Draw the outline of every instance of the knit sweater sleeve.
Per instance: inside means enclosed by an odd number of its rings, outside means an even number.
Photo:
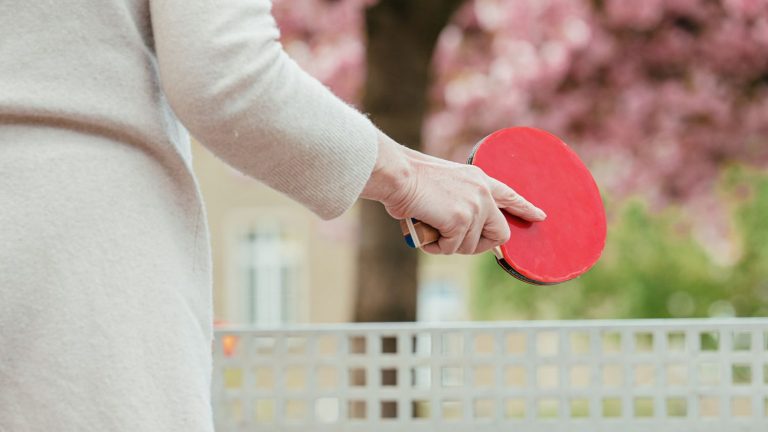
[[[226,162],[245,173],[286,194],[326,219],[338,216],[354,203],[371,174],[377,155],[377,130],[366,117],[336,97],[324,86],[306,73],[286,55],[279,41],[279,31],[272,15],[270,0],[150,0],[152,24],[162,88],[177,116],[196,138]]]

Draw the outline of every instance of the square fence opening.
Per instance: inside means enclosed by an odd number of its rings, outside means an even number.
[[[732,335],[732,351],[750,351],[752,347],[752,334],[745,332],[734,332]]]
[[[308,372],[307,367],[301,366],[290,366],[285,369],[284,378],[285,387],[290,390],[299,390],[307,388],[308,382]]]
[[[621,388],[624,384],[624,366],[619,363],[608,363],[603,366],[602,373],[602,386],[606,388]]]
[[[442,348],[441,353],[445,356],[459,356],[463,353],[464,347],[464,337],[462,333],[457,332],[453,332],[444,334],[441,339],[442,344]]]
[[[494,386],[496,381],[495,372],[495,367],[492,365],[478,365],[473,368],[473,377],[472,386],[480,388],[489,388]]]
[[[736,418],[751,417],[753,416],[752,405],[750,397],[742,396],[736,396],[731,399],[731,415]]]
[[[276,354],[277,344],[277,340],[275,337],[267,336],[259,336],[251,338],[250,343],[251,349],[250,355],[259,356],[267,356]]]
[[[411,404],[411,415],[413,419],[428,419],[432,417],[432,413],[431,404],[429,400],[414,400]]]
[[[308,419],[308,414],[307,401],[303,400],[290,400],[290,399],[285,402],[285,407],[284,411],[286,419],[293,422],[304,421]]]
[[[393,368],[384,368],[386,369],[381,369],[380,374],[380,385],[383,387],[394,387],[398,385],[398,373],[397,369]]]
[[[571,417],[576,418],[585,418],[590,416],[589,400],[586,398],[575,398],[570,400],[570,411]]]
[[[633,371],[633,382],[635,387],[643,388],[644,387],[650,388],[656,386],[656,376],[657,370],[655,365],[650,363],[643,363],[639,364],[632,365]]]
[[[680,387],[688,385],[689,382],[688,377],[688,365],[680,363],[674,363],[666,365],[665,378],[666,376],[666,385],[670,387]]]
[[[308,343],[306,338],[302,337],[290,337],[285,339],[285,344],[286,354],[290,356],[306,356],[308,353]]]
[[[524,355],[527,351],[527,334],[520,332],[511,332],[506,335],[505,340],[505,353],[513,355],[520,356]]]
[[[381,354],[398,354],[398,340],[396,336],[383,336],[380,338],[381,348]]]
[[[644,332],[636,333],[634,338],[635,350],[638,353],[648,353],[653,352],[654,346],[654,338],[652,333]]]
[[[354,420],[361,420],[367,418],[367,402],[364,400],[348,400],[347,414],[348,418]]]
[[[585,332],[572,332],[569,338],[570,353],[576,355],[585,355],[591,352],[591,338],[589,333]]]
[[[428,333],[417,333],[411,337],[411,343],[412,345],[411,354],[421,357],[430,357],[432,354],[432,336]]]
[[[441,369],[441,381],[442,387],[446,388],[455,387],[459,387],[463,386],[464,382],[464,372],[462,366],[447,366],[442,368]]]
[[[557,356],[559,352],[559,336],[557,332],[549,331],[541,332],[536,335],[536,351],[538,356],[543,357],[550,357]]]
[[[702,351],[718,351],[720,344],[720,335],[716,332],[709,331],[700,333],[699,340],[700,344],[699,349]]]
[[[347,340],[348,342],[348,350],[349,354],[358,355],[362,355],[366,354],[367,350],[367,342],[365,336],[349,336]]]
[[[560,404],[558,399],[554,398],[543,398],[538,401],[537,406],[537,414],[538,418],[546,419],[550,419],[557,418],[559,415]]]
[[[505,367],[504,379],[505,385],[509,388],[524,388],[527,384],[527,378],[528,374],[525,367],[521,365],[511,365]]]
[[[398,416],[398,406],[397,401],[391,400],[385,400],[380,402],[380,417],[383,419],[396,419]]]
[[[493,355],[496,351],[496,344],[493,335],[488,333],[481,333],[474,336],[473,353],[480,355]]]
[[[560,383],[559,380],[560,370],[559,366],[555,365],[545,365],[537,367],[537,387],[543,390],[548,390],[557,389]]]
[[[720,416],[720,398],[713,396],[703,396],[699,398],[699,409],[700,415],[704,418],[716,418]]]
[[[259,399],[254,402],[254,420],[258,423],[270,423],[274,422],[276,418],[275,409],[275,401],[271,399]]]
[[[611,331],[607,331],[602,334],[601,346],[603,354],[619,354],[621,351],[622,336],[621,333]]]
[[[317,387],[322,390],[331,390],[336,389],[340,387],[339,374],[338,368],[331,366],[318,366],[315,373],[315,378]]]
[[[654,417],[654,402],[653,398],[649,397],[635,397],[633,400],[633,409],[635,417]]]
[[[474,408],[473,410],[474,414],[474,418],[480,420],[490,420],[495,417],[496,403],[494,399],[476,399],[474,402]]]
[[[228,389],[237,389],[242,387],[243,385],[244,376],[243,369],[239,367],[228,367],[223,370],[224,382],[224,387]]]
[[[735,364],[731,366],[732,383],[736,385],[750,385],[752,382],[752,369],[751,365],[747,364]]]
[[[316,355],[323,357],[329,357],[338,356],[340,349],[340,345],[338,336],[324,335],[320,335],[315,339],[316,349]]]
[[[411,369],[411,387],[418,389],[429,389],[431,386],[431,382],[432,378],[431,369],[429,366],[417,366]]]
[[[602,398],[602,416],[606,418],[616,418],[622,416],[622,406],[621,399],[617,397],[611,397],[607,398]]]
[[[505,417],[509,419],[522,419],[526,417],[526,404],[525,399],[518,398],[505,399]]]
[[[339,398],[325,397],[323,398],[317,398],[315,405],[315,415],[317,420],[321,423],[337,423],[339,420]]]
[[[677,418],[685,418],[688,414],[688,407],[687,400],[682,397],[670,397],[666,399],[666,412],[668,417]]]
[[[677,353],[686,351],[686,336],[684,332],[674,331],[667,334],[667,349],[668,351]]]
[[[442,419],[450,421],[457,421],[463,418],[463,403],[459,400],[443,400],[441,405],[442,407]]]
[[[362,368],[352,368],[348,370],[349,387],[364,387],[367,385],[366,370]]]
[[[273,368],[265,366],[258,366],[253,368],[254,384],[254,388],[261,390],[269,390],[274,388],[275,384],[275,371]]]

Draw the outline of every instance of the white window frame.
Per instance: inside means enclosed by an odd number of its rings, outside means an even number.
[[[306,219],[288,209],[272,208],[255,208],[233,212],[227,220],[228,234],[224,254],[227,271],[224,296],[226,306],[224,320],[230,323],[261,326],[277,326],[290,323],[306,322],[309,312],[307,283],[310,269],[308,255],[310,237]],[[288,292],[289,298],[279,298],[286,295],[284,282],[286,268],[293,279]],[[262,237],[262,241],[249,244],[248,239],[252,236]],[[248,277],[256,277],[253,281],[248,281]]]

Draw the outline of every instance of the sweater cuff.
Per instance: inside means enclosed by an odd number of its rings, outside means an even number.
[[[369,179],[378,157],[378,130],[367,117],[339,100],[334,100],[332,111],[340,111],[326,117],[327,123],[312,133],[314,141],[302,152],[294,153],[294,158],[284,161],[279,165],[274,166],[270,175],[262,177],[269,185],[294,199],[325,220],[336,218],[345,212],[356,202]]]

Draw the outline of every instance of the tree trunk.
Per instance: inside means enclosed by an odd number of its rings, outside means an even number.
[[[427,104],[426,98],[430,76],[430,63],[437,38],[455,10],[464,0],[382,0],[366,11],[367,55],[367,77],[363,107],[381,129],[400,143],[418,150],[421,145],[421,128]],[[360,322],[412,321],[416,320],[417,278],[417,251],[406,248],[397,222],[390,217],[379,203],[363,201],[361,211],[361,238],[358,255],[357,291],[354,320]]]

